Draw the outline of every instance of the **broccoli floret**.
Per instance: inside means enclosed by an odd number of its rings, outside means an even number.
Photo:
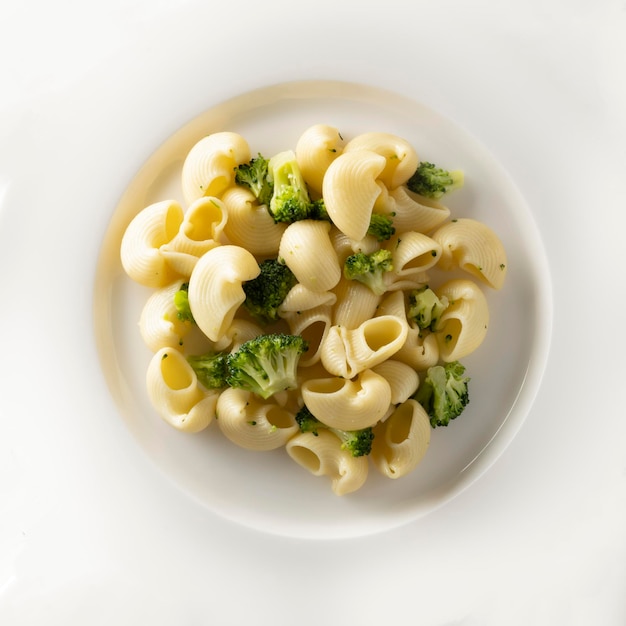
[[[222,353],[217,353],[213,354],[208,354],[192,356],[188,356],[187,360],[195,372],[200,383],[208,389],[220,389],[227,386],[226,380],[227,376],[227,355]]]
[[[370,454],[374,437],[373,428],[369,427],[362,429],[351,431],[346,431],[328,426],[316,418],[305,405],[298,412],[295,417],[301,433],[310,432],[317,436],[320,428],[325,428],[337,436],[341,442],[341,448],[349,451],[353,457],[358,457]]]
[[[273,187],[273,193],[268,208],[275,222],[291,223],[299,220],[308,219],[311,208],[311,202],[307,187],[296,160],[294,151],[289,150],[279,153],[270,159],[268,165],[268,175]]]
[[[347,279],[356,280],[363,283],[368,287],[377,295],[381,295],[386,291],[386,287],[384,279],[384,273],[393,270],[392,255],[388,250],[381,249],[371,253],[358,252],[347,257],[344,263],[343,273]]]
[[[393,225],[393,220],[391,216],[381,214],[373,213],[371,217],[367,233],[375,237],[380,242],[390,239],[395,233],[395,228]]]
[[[279,307],[292,287],[297,283],[297,279],[288,266],[276,259],[266,259],[259,264],[260,274],[255,278],[242,284],[246,298],[244,304],[248,311],[256,318],[265,323],[275,322],[279,319],[278,312]]]
[[[240,185],[249,188],[261,204],[268,205],[271,199],[273,192],[273,187],[268,175],[268,161],[259,153],[257,157],[250,160],[248,163],[242,164],[235,168],[235,182]]]
[[[441,316],[448,306],[448,300],[444,295],[441,299],[427,285],[409,293],[407,314],[409,319],[413,320],[420,329],[428,329],[432,331],[436,330]]]
[[[178,320],[185,321],[195,322],[189,303],[188,294],[189,283],[185,282],[180,286],[179,290],[175,292],[173,300],[177,313]]]
[[[228,356],[227,362],[228,372],[226,381],[229,386],[243,389],[256,393],[265,399],[280,391],[295,388],[297,384],[297,367],[301,354],[308,350],[308,344],[301,336],[276,333],[259,336],[242,344],[238,350]]]
[[[331,221],[327,211],[323,198],[313,201],[309,206],[308,219],[316,220],[321,221]]]
[[[414,397],[424,408],[429,416],[432,427],[448,426],[450,422],[461,414],[469,402],[468,384],[471,378],[464,376],[465,368],[458,360],[444,365],[437,365],[429,368]]]
[[[420,162],[416,171],[406,183],[409,190],[423,196],[436,199],[453,190],[462,187],[464,182],[464,176],[463,172],[459,170],[451,171],[446,170],[428,162]]]

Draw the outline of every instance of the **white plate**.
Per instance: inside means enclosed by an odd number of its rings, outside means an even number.
[[[124,422],[152,459],[180,488],[218,514],[236,522],[276,534],[303,537],[349,537],[388,529],[431,511],[464,489],[494,462],[515,435],[533,402],[548,354],[551,315],[550,272],[532,215],[512,181],[485,148],[472,136],[426,106],[394,93],[352,83],[311,81],[281,84],[247,93],[218,104],[184,126],[151,155],[133,179],[116,210],[101,251],[95,295],[95,324],[103,370]],[[183,202],[180,186],[180,169],[185,156],[195,142],[209,133],[226,130],[238,132],[247,139],[253,153],[269,155],[294,147],[301,132],[319,121],[337,126],[345,138],[375,129],[408,138],[423,159],[465,170],[466,186],[446,199],[454,217],[471,217],[485,222],[500,235],[508,254],[508,279],[501,293],[486,289],[492,317],[486,341],[474,355],[463,360],[471,379],[470,404],[464,415],[447,428],[435,429],[425,461],[409,476],[392,482],[371,470],[365,488],[342,498],[333,495],[326,478],[315,478],[291,463],[284,450],[258,453],[238,449],[221,435],[215,426],[198,435],[182,434],[171,429],[156,415],[146,396],[145,374],[151,354],[140,339],[137,322],[149,291],[134,284],[122,271],[119,256],[121,237],[132,217],[143,207],[168,198]]]
[[[4,626],[111,624],[243,624],[264,622],[312,624],[414,622],[429,626],[624,625],[626,576],[626,423],[618,398],[624,381],[623,269],[626,265],[624,187],[626,15],[623,1],[521,0],[387,0],[383,3],[325,0],[295,5],[286,1],[118,0],[4,2],[0,27],[0,406],[0,623]],[[427,155],[463,166],[471,177],[464,193],[450,199],[485,217],[503,237],[510,253],[511,273],[505,291],[490,295],[494,323],[484,348],[471,363],[473,399],[463,420],[436,434],[427,462],[413,476],[393,484],[375,479],[353,498],[334,498],[325,479],[309,477],[279,454],[262,456],[234,449],[214,430],[191,440],[162,425],[145,402],[141,372],[147,357],[134,322],[140,299],[105,253],[119,232],[122,194],[154,152],[197,114],[211,118],[219,104],[252,93],[279,103],[285,119],[249,99],[217,122],[237,124],[261,150],[290,142],[304,124],[320,119],[309,97],[285,97],[284,84],[302,80],[351,82],[344,92],[318,99],[338,123],[360,131],[366,122],[408,134]],[[549,260],[554,308],[550,351],[540,384],[548,334],[540,304],[551,305],[537,230]],[[94,312],[94,277],[98,269],[98,302],[107,283],[120,312]],[[221,459],[233,465],[231,476],[206,473]],[[285,129],[279,139],[260,124],[265,118]]]

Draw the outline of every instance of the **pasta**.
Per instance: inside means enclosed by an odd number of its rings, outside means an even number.
[[[381,475],[394,480],[414,472],[428,452],[434,422],[421,392],[428,389],[430,368],[456,363],[481,347],[490,324],[487,289],[502,290],[508,267],[503,243],[489,226],[469,217],[454,219],[444,201],[416,194],[409,187],[420,160],[411,142],[388,132],[367,132],[345,139],[334,125],[320,123],[303,130],[293,151],[284,151],[294,181],[300,173],[306,187],[289,201],[303,203],[287,222],[275,221],[268,198],[235,173],[239,166],[251,166],[251,150],[246,138],[235,132],[217,132],[200,139],[190,150],[180,170],[182,197],[148,204],[130,220],[119,244],[122,268],[133,281],[151,290],[139,316],[139,331],[149,353],[146,375],[147,396],[160,418],[177,430],[195,434],[216,422],[223,438],[240,447],[261,452],[285,448],[287,459],[315,476],[327,476],[335,495],[351,494],[365,486],[370,465]],[[236,358],[248,353],[250,343],[265,335],[285,336],[302,347],[290,369],[272,354],[281,382],[265,394],[245,380],[272,376],[255,361],[247,362],[242,381],[234,376]],[[254,282],[255,292],[274,301],[271,318],[258,315],[246,284]],[[269,264],[282,277],[279,285],[260,282]],[[268,172],[263,182],[272,187],[274,181]],[[365,270],[348,260],[358,258]],[[270,162],[259,154],[257,163]]]
[[[344,153],[356,150],[366,150],[381,155],[385,160],[384,170],[379,174],[379,179],[389,189],[393,189],[407,182],[418,166],[419,161],[417,153],[411,144],[405,140],[389,133],[375,132],[368,132],[357,136],[344,146]]]
[[[416,400],[408,399],[397,407],[388,419],[376,426],[374,439],[372,447],[372,460],[377,470],[388,478],[397,479],[414,470],[424,457],[430,444],[431,427],[429,418],[424,409]]]
[[[247,141],[240,134],[229,132],[217,132],[203,138],[192,147],[183,164],[181,179],[185,201],[190,204],[197,199],[206,196],[218,196],[234,183],[234,168],[238,165],[249,161],[251,157]]]
[[[177,348],[182,345],[184,337],[191,331],[192,326],[190,322],[179,319],[177,310],[174,303],[174,295],[181,287],[181,282],[174,282],[167,286],[156,290],[150,295],[143,308],[140,316],[139,325],[140,333],[146,345],[153,353],[164,347]]]
[[[323,184],[323,195],[328,213],[333,223],[349,238],[355,240],[360,240],[365,237],[369,226],[374,205],[381,192],[381,188],[377,183],[377,179],[383,171],[387,162],[385,157],[368,150],[360,150],[351,152],[344,152],[332,162],[325,174]]]
[[[162,251],[162,247],[175,237],[184,218],[183,209],[177,201],[167,200],[150,205],[137,214],[130,223],[125,231],[122,239],[120,253],[122,265],[125,271],[132,280],[147,287],[163,287],[173,280],[177,275],[176,271],[171,267]]]
[[[222,339],[233,319],[238,308],[245,301],[245,294],[242,287],[243,282],[253,279],[259,274],[259,268],[254,256],[243,248],[231,245],[223,245],[210,250],[198,261],[189,279],[189,303],[196,322],[209,339],[216,341]]]
[[[264,205],[259,205],[250,190],[240,187],[231,187],[223,193],[222,200],[228,212],[228,219],[224,227],[224,233],[230,243],[244,248],[256,255],[272,255],[277,253],[286,224],[276,224]]]
[[[379,364],[386,360],[398,351],[405,341],[408,333],[408,325],[405,319],[392,315],[384,315],[367,320],[354,329],[348,329],[341,326],[332,326],[329,330],[321,350],[321,359],[324,366],[330,374],[346,378],[352,378],[364,370]]]
[[[386,379],[371,370],[364,370],[353,380],[337,377],[307,380],[301,387],[302,398],[305,404],[316,418],[329,426],[345,430],[356,430],[372,426],[380,420],[389,407],[391,400],[391,388]]]
[[[320,431],[317,436],[310,433],[301,433],[296,435],[286,443],[286,449],[290,457],[297,463],[316,476],[328,476],[331,480],[331,488],[336,495],[343,495],[353,492],[362,487],[368,476],[368,463],[364,457],[355,458],[348,452],[342,449],[340,440],[330,432]]]
[[[194,371],[182,354],[177,350],[170,348],[163,348],[156,352],[150,362],[147,372],[147,389],[149,398],[163,419],[170,425],[179,430],[192,433],[198,432],[208,427],[215,418],[215,409],[219,394],[204,391],[198,381]]]
[[[296,145],[295,152],[299,168],[310,189],[321,195],[324,176],[329,166],[342,153],[345,142],[338,129],[326,124],[316,124],[303,132]]]
[[[230,440],[238,446],[248,449],[263,451],[273,450],[284,446],[291,437],[297,433],[298,429],[293,414],[275,402],[265,401],[254,398],[252,393],[239,389],[230,388],[223,391],[219,396],[216,407],[219,418],[217,422],[222,433]]]
[[[282,236],[278,253],[296,277],[299,283],[308,289],[315,292],[324,292],[333,288],[339,281],[341,277],[341,269],[338,258],[329,237],[330,225],[327,221],[305,220],[300,220],[289,225]]]
[[[478,286],[470,280],[458,279],[447,282],[437,290],[437,296],[446,298],[450,304],[442,314],[436,333],[438,341],[440,357],[445,361],[449,362],[463,358],[478,348],[486,336],[489,322],[489,311],[486,298]]]
[[[498,236],[486,225],[476,220],[467,218],[460,218],[452,221],[440,227],[433,235],[433,239],[438,242],[442,249],[442,257],[439,264],[440,269],[449,270],[459,267],[495,289],[500,289],[503,285],[506,277],[507,267],[507,262],[505,250]]]

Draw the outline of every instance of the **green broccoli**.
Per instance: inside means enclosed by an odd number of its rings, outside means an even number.
[[[173,300],[174,300],[174,305],[176,309],[178,320],[185,321],[195,322],[189,303],[188,294],[189,283],[185,282],[180,286],[179,290],[175,292]]]
[[[268,161],[259,153],[257,157],[252,159],[247,163],[241,164],[235,168],[235,182],[239,185],[249,188],[261,204],[268,205],[271,199],[273,192],[273,186],[268,176]]]
[[[288,293],[298,281],[288,266],[276,259],[266,259],[259,264],[260,274],[255,278],[242,284],[246,297],[244,304],[248,311],[256,318],[265,323],[275,322],[279,319],[278,309]]]
[[[331,221],[326,208],[323,198],[314,201],[309,205],[308,214],[308,219],[316,220],[321,221]]]
[[[375,213],[373,213],[371,217],[367,233],[368,234],[373,236],[380,242],[390,239],[395,233],[395,228],[393,225],[393,221],[392,216]]]
[[[337,436],[341,442],[341,448],[349,451],[353,457],[358,457],[370,454],[374,437],[373,428],[369,427],[352,431],[346,431],[328,426],[316,418],[305,405],[298,412],[295,417],[301,433],[310,432],[317,436],[319,428],[325,428]]]
[[[377,295],[382,295],[387,289],[384,279],[384,273],[393,270],[392,257],[391,252],[385,249],[380,249],[372,253],[359,252],[347,257],[344,263],[343,271],[345,278],[358,281],[364,284],[368,287]]]
[[[439,426],[448,426],[450,422],[461,414],[469,402],[468,384],[471,378],[463,376],[466,369],[458,360],[444,365],[438,365],[428,368],[426,375],[413,397],[423,406],[430,418],[432,428]]]
[[[420,162],[416,171],[406,183],[408,189],[420,195],[430,198],[436,199],[453,190],[462,187],[464,183],[464,176],[463,172],[459,170],[451,171],[446,170],[428,162]]]
[[[297,367],[301,354],[308,350],[308,344],[301,336],[276,333],[259,336],[242,344],[239,349],[229,355],[227,359],[228,372],[226,382],[231,387],[240,388],[256,393],[265,399],[280,391],[295,388],[297,384]]]
[[[227,376],[227,355],[222,353],[212,353],[200,355],[188,356],[187,360],[195,372],[200,383],[208,389],[220,389],[227,386],[226,380]]]
[[[296,160],[295,151],[288,150],[279,153],[270,159],[268,165],[268,175],[273,188],[273,193],[268,208],[275,222],[291,223],[299,220],[308,219],[311,211],[311,201],[307,187]]]
[[[408,318],[414,321],[420,329],[428,329],[432,331],[436,331],[441,316],[448,306],[448,299],[444,296],[440,299],[434,291],[427,286],[409,292],[407,314]]]

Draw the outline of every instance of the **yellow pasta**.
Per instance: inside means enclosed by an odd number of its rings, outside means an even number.
[[[140,333],[146,345],[153,353],[164,347],[181,348],[183,340],[192,329],[192,322],[179,319],[178,312],[174,303],[174,296],[181,287],[181,282],[177,281],[165,287],[158,289],[152,293],[146,302],[140,315],[139,326]]]
[[[464,279],[456,279],[447,282],[436,290],[437,295],[447,299],[449,304],[441,316],[436,331],[439,347],[439,355],[442,360],[449,362],[461,359],[475,351],[479,347],[486,335],[489,322],[489,311],[487,301],[482,291],[474,282]]]
[[[172,281],[178,274],[169,264],[161,249],[163,245],[168,243],[175,237],[184,218],[183,210],[179,203],[172,199],[152,204],[139,212],[130,223],[124,233],[121,243],[120,253],[122,265],[125,271],[132,280],[147,287],[163,287]]]
[[[392,253],[393,272],[394,280],[404,280],[412,278],[419,281],[423,274],[435,266],[441,257],[441,245],[426,235],[418,232],[408,231],[391,239],[386,246]]]
[[[367,478],[368,472],[368,463],[365,457],[354,457],[347,451],[342,449],[340,439],[328,431],[321,430],[317,436],[310,432],[297,434],[287,442],[286,447],[287,453],[296,463],[316,476],[328,476],[331,480],[332,491],[337,495],[344,495],[354,492],[363,486]]]
[[[333,375],[347,378],[351,378],[363,371],[381,363],[397,352],[404,343],[408,333],[408,325],[405,318],[389,315],[384,315],[367,320],[354,329],[348,329],[341,326],[332,326],[329,330],[321,350],[321,360],[326,369]]]
[[[345,430],[356,430],[372,426],[378,422],[386,412],[391,402],[391,389],[389,383],[381,376],[370,370],[365,370],[352,380],[336,377],[308,380],[304,382],[301,388],[302,397],[307,407],[315,417],[330,426]]]
[[[332,124],[314,124],[299,135],[295,149],[278,153],[289,162],[292,180],[305,180],[306,188],[288,209],[289,222],[276,222],[266,202],[257,200],[258,189],[235,176],[238,166],[250,164],[251,150],[245,138],[236,132],[217,132],[200,139],[190,150],[180,172],[185,207],[172,198],[148,205],[130,221],[120,243],[122,269],[137,283],[151,289],[139,318],[139,333],[151,354],[146,373],[146,394],[159,416],[172,427],[190,433],[202,431],[216,419],[222,436],[239,447],[262,452],[284,448],[289,458],[315,476],[327,476],[334,494],[346,496],[366,484],[370,462],[381,475],[394,480],[415,471],[427,453],[436,419],[418,402],[420,385],[429,386],[428,368],[461,360],[481,346],[489,327],[489,307],[482,287],[502,288],[508,266],[503,243],[489,226],[471,218],[453,218],[444,200],[423,197],[407,186],[420,161],[411,142],[388,132],[365,132],[346,140]],[[235,378],[234,359],[251,353],[246,343],[264,334],[280,334],[300,336],[308,348],[298,356],[293,370],[283,367],[271,397],[253,383],[258,370]],[[245,284],[265,276],[266,260],[274,260],[277,273],[285,271],[285,289],[271,306],[279,315],[268,322],[255,312],[252,293],[272,295],[269,288]],[[214,380],[203,379],[191,355],[217,356]],[[381,252],[387,264],[369,284],[360,268]],[[362,431],[364,446],[356,451],[343,442],[350,431]],[[358,254],[356,272],[343,271],[347,257]],[[268,365],[267,378],[272,367],[281,368],[280,357]],[[391,220],[380,228],[380,216]]]
[[[226,245],[210,249],[196,264],[189,280],[189,303],[196,322],[210,340],[215,341],[222,339],[233,319],[238,308],[245,301],[245,294],[242,286],[243,282],[254,279],[261,272],[253,255],[240,246]]]
[[[333,288],[339,281],[341,277],[341,268],[336,254],[329,237],[330,225],[327,221],[302,220],[289,224],[282,237],[279,248],[279,256],[295,275],[299,283],[308,289],[315,292],[325,292]]]
[[[230,388],[223,391],[217,400],[216,411],[219,417],[217,423],[222,433],[235,444],[246,449],[264,451],[273,450],[284,446],[290,438],[298,432],[298,427],[292,413],[279,405],[274,401],[263,401],[250,392],[239,389]]]
[[[380,181],[384,183],[387,188],[393,189],[407,182],[416,170],[419,163],[418,155],[412,145],[404,139],[389,133],[377,132],[369,132],[358,135],[344,146],[344,153],[357,150],[367,150],[380,155],[385,158],[385,166],[379,177]]]
[[[450,270],[458,267],[466,271],[494,289],[501,289],[505,281],[507,270],[507,260],[506,253],[501,241],[492,229],[485,224],[476,220],[468,218],[458,218],[442,226],[432,235],[433,239],[439,243],[442,249],[442,257],[439,263],[441,269]]]
[[[301,356],[299,363],[300,367],[308,367],[318,362],[321,357],[321,347],[325,344],[331,324],[331,306],[323,304],[317,307],[300,311],[292,312],[285,318],[288,324],[291,334],[302,336],[308,344],[308,349],[306,353]]]
[[[392,479],[396,479],[404,476],[415,469],[423,459],[428,449],[430,442],[431,427],[429,418],[422,406],[415,400],[409,399],[396,408],[389,418],[375,428],[375,433],[371,455],[374,466],[385,476]]]
[[[224,233],[230,243],[244,248],[255,255],[275,255],[278,250],[281,238],[286,228],[286,224],[279,224],[274,222],[265,205],[259,205],[251,191],[241,186],[235,186],[226,190],[222,196],[222,200],[228,211],[228,220],[224,227]]]
[[[415,368],[401,361],[390,358],[371,368],[373,372],[383,377],[389,384],[391,391],[391,404],[396,405],[406,401],[415,393],[419,385],[419,377]]]
[[[189,277],[199,257],[210,249],[220,245],[222,235],[228,216],[226,208],[220,199],[212,197],[204,197],[195,201],[187,210],[178,232],[172,239],[160,248],[162,254],[169,264],[173,268],[180,274]]]
[[[183,162],[181,180],[185,201],[189,204],[204,196],[220,196],[226,189],[234,184],[234,169],[238,165],[248,162],[251,158],[250,151],[247,141],[239,134],[231,132],[217,132],[201,139],[192,148]]]
[[[450,211],[447,207],[436,200],[421,196],[409,190],[406,186],[402,185],[390,191],[389,195],[393,200],[394,224],[398,232],[414,231],[424,233],[428,233],[441,224],[450,216]]]
[[[369,226],[374,205],[381,192],[377,180],[383,171],[387,162],[385,157],[368,150],[357,150],[352,152],[345,152],[334,160],[329,167],[323,180],[323,195],[328,213],[333,223],[349,238],[358,241],[365,237]]]
[[[309,188],[318,194],[322,195],[322,185],[324,176],[329,166],[342,153],[345,142],[338,129],[326,124],[316,124],[305,130],[298,140],[295,150],[298,166]]]
[[[333,325],[339,326],[349,329],[353,329],[374,316],[381,298],[365,285],[357,281],[342,279],[335,288],[335,293],[337,297],[336,303],[333,309],[333,316],[332,321]]]
[[[182,353],[172,348],[162,348],[154,354],[150,362],[146,376],[148,396],[153,406],[162,418],[169,424],[179,430],[192,433],[201,431],[210,425],[215,418],[215,409],[217,402],[217,392],[207,392],[201,386],[193,369],[186,360]]]

